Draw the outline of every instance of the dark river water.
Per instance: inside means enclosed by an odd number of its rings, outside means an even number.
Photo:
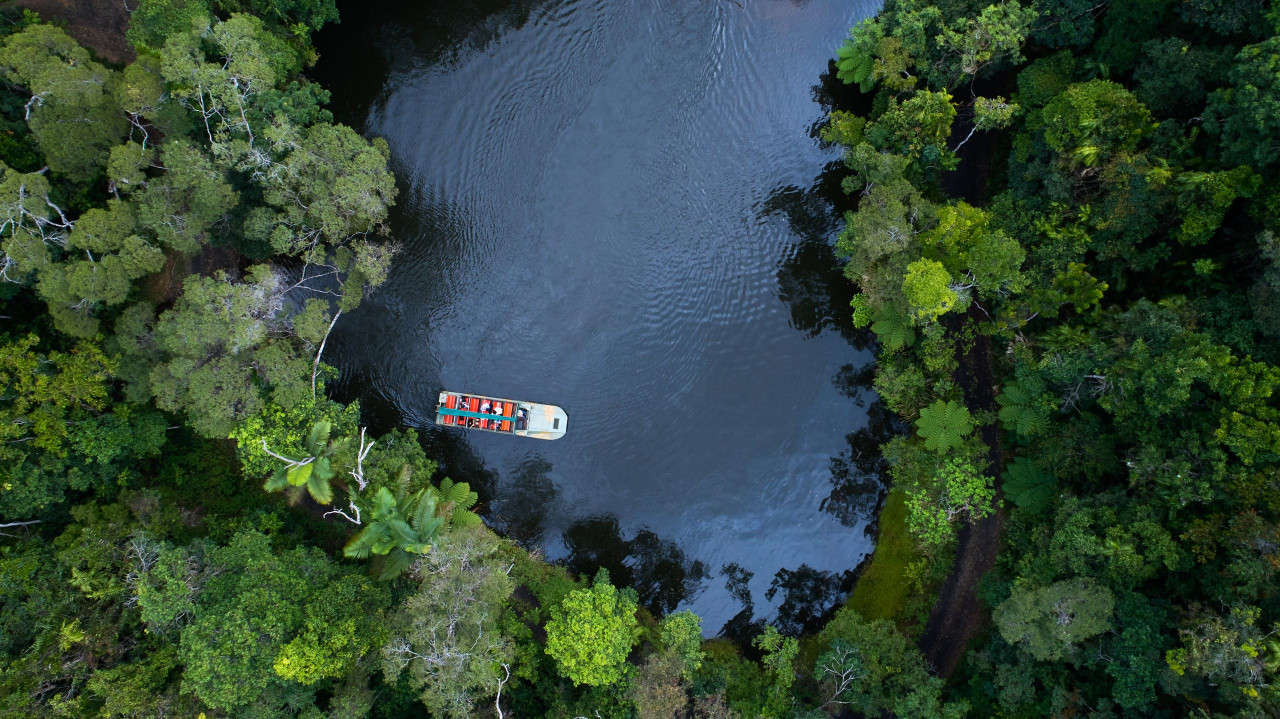
[[[337,118],[390,143],[401,190],[390,228],[402,249],[389,282],[338,324],[324,359],[342,369],[337,394],[362,401],[366,417],[379,430],[398,424],[417,428],[445,473],[479,488],[488,520],[506,533],[585,573],[603,565],[657,611],[691,608],[703,616],[707,633],[748,631],[763,618],[797,631],[847,594],[852,570],[873,547],[866,528],[880,498],[875,445],[888,428],[868,384],[869,338],[847,325],[849,292],[829,247],[838,225],[838,153],[817,141],[815,127],[825,113],[828,61],[851,25],[874,10],[878,3],[829,0],[568,0],[532,3],[342,3],[343,22],[319,35],[322,58],[313,75],[333,91]],[[568,434],[551,442],[440,428],[433,424],[435,397],[442,388],[558,404],[569,414]]]

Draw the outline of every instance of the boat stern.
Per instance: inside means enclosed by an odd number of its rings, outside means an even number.
[[[528,420],[527,429],[522,432],[517,430],[517,434],[533,438],[552,440],[562,438],[567,430],[567,414],[561,407],[554,405],[530,404],[521,406],[528,406]]]

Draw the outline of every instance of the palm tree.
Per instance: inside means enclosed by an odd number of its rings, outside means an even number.
[[[263,486],[267,491],[275,491],[292,488],[294,492],[291,498],[297,500],[303,487],[317,503],[328,504],[332,501],[333,493],[330,481],[337,473],[332,464],[334,455],[345,448],[350,441],[349,437],[334,441],[330,436],[332,426],[330,422],[323,420],[314,425],[305,442],[306,454],[299,457],[283,456],[270,451],[263,439],[263,448],[270,455],[287,463],[271,474]]]
[[[368,524],[348,542],[344,549],[344,556],[363,559],[375,554],[384,558],[379,578],[383,580],[394,578],[408,568],[415,556],[428,552],[446,520],[437,515],[438,508],[435,488],[427,487],[407,495],[402,488],[398,497],[385,487],[381,487],[375,495],[368,512]]]

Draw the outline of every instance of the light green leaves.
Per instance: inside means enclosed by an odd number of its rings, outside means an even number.
[[[631,592],[619,592],[609,581],[608,573],[601,569],[590,588],[578,589],[569,593],[560,606],[551,608],[552,619],[546,625],[547,637],[546,652],[556,660],[561,673],[577,685],[601,686],[614,684],[622,678],[624,666],[632,645],[633,629],[636,625],[636,602]]]
[[[994,481],[966,460],[950,459],[943,463],[929,480],[906,491],[907,523],[909,531],[928,547],[949,543],[955,536],[955,523],[962,518],[975,522],[991,515],[996,507]]]
[[[952,278],[942,263],[934,260],[921,258],[909,264],[903,282],[903,290],[911,306],[914,317],[920,321],[931,322],[952,309],[960,298],[951,288]]]

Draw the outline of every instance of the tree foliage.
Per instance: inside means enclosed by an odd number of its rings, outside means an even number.
[[[590,586],[570,592],[559,607],[553,608],[546,626],[547,636],[546,651],[556,662],[560,672],[575,684],[598,686],[615,684],[622,679],[625,661],[633,642],[633,631],[636,625],[636,600],[630,589],[619,590],[609,583],[609,574],[601,569]]]

